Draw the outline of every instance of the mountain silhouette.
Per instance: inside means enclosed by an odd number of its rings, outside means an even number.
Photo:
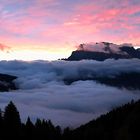
[[[0,74],[0,92],[9,91],[10,90],[14,90],[18,88],[16,87],[14,82],[13,81],[18,77],[6,74]]]
[[[64,60],[71,61],[77,61],[85,59],[92,60],[103,61],[107,59],[129,59],[136,58],[140,59],[140,49],[135,49],[132,45],[128,44],[117,45],[112,43],[104,42],[100,42],[102,43],[97,43],[81,44],[79,45],[77,50],[72,52],[71,56],[66,59],[62,59]]]

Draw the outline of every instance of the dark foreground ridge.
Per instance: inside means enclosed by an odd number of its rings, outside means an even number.
[[[129,103],[113,110],[105,115],[103,115],[97,119],[90,122],[74,130],[70,130],[70,128],[66,128],[62,133],[60,126],[55,126],[49,121],[37,119],[35,125],[31,122],[30,118],[28,118],[25,124],[21,122],[19,113],[17,109],[13,103],[11,102],[9,103],[4,112],[0,111],[0,139],[4,140],[11,139],[17,140],[21,139],[26,140],[30,139],[37,140],[136,140],[140,139],[140,133],[139,135],[140,125],[140,100],[136,102],[132,101]]]
[[[16,90],[17,89],[13,81],[14,80],[18,77],[6,74],[0,74],[0,92],[2,92],[12,90]]]

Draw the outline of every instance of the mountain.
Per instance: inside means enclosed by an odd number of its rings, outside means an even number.
[[[0,92],[9,91],[9,90],[13,90],[17,89],[13,81],[18,77],[6,74],[0,74]]]
[[[132,100],[132,102],[125,105],[121,107],[115,109],[105,115],[100,116],[100,117],[95,120],[93,120],[90,122],[74,130],[68,130],[67,128],[66,134],[63,135],[64,139],[65,140],[79,139],[82,140],[135,140],[140,139],[140,133],[139,135],[140,125],[140,101],[135,102],[135,104]]]
[[[104,84],[108,86],[116,87],[121,89],[125,88],[129,90],[140,90],[140,73],[136,72],[130,72],[128,73],[121,73],[113,76],[107,77],[109,76],[101,76],[103,77],[99,76],[91,75],[92,76],[88,77],[85,75],[83,75],[78,78],[67,78],[63,79],[64,83],[67,85],[73,84],[72,83],[80,80],[83,81],[89,80],[93,81],[91,80],[98,82],[96,83]]]
[[[140,59],[140,49],[136,49],[130,44],[125,44],[117,45],[112,43],[104,42],[100,42],[102,43],[97,43],[81,44],[79,45],[77,50],[72,52],[71,56],[66,59],[62,59],[64,60],[71,61],[78,61],[84,59],[90,59],[99,61],[103,61],[110,58],[117,59],[127,59],[136,58]]]

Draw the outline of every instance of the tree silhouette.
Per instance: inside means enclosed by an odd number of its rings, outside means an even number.
[[[18,138],[20,136],[21,132],[20,133],[21,129],[21,122],[19,113],[16,107],[13,103],[14,102],[11,102],[6,106],[4,115],[3,117],[4,121],[4,125],[5,133],[9,133],[7,134],[9,135],[5,134],[6,137],[14,138],[16,137]]]
[[[3,118],[1,108],[0,110],[0,132],[4,131],[3,130]]]
[[[18,111],[15,105],[14,105],[12,101],[6,106],[4,116],[4,119],[5,123],[12,127],[20,127],[21,123],[20,116]]]
[[[1,108],[0,111],[0,139],[3,139],[4,133],[4,126],[2,113]]]
[[[2,114],[1,108],[0,110],[0,124],[1,124],[3,119]]]
[[[44,140],[71,140],[73,139],[88,140],[133,140],[140,139],[139,131],[140,129],[140,100],[136,102],[132,101],[132,102],[115,109],[104,115],[102,115],[98,118],[76,129],[72,130],[68,127],[63,130],[63,132],[62,132],[60,127],[58,126],[54,126],[51,121],[42,120],[38,119],[36,121],[34,125],[28,116],[28,118],[26,123],[21,123],[19,113],[14,105],[11,101],[6,108],[4,114],[0,109],[0,140],[14,139],[15,140],[25,139]]]
[[[29,117],[28,118],[25,125],[25,134],[27,138],[33,139],[35,134],[35,129],[34,125],[31,121]]]

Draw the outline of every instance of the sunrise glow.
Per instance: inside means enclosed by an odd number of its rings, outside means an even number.
[[[77,49],[74,47],[78,44],[88,42],[95,42],[106,41],[116,43],[118,44],[126,42],[127,43],[131,43],[135,46],[140,46],[140,5],[140,1],[138,0],[86,0],[21,0],[0,0],[1,3],[0,8],[0,48],[1,50],[0,55],[0,59],[3,60],[19,59],[26,60],[35,60],[39,59],[48,60],[54,60],[67,57],[71,52],[71,51]]]

